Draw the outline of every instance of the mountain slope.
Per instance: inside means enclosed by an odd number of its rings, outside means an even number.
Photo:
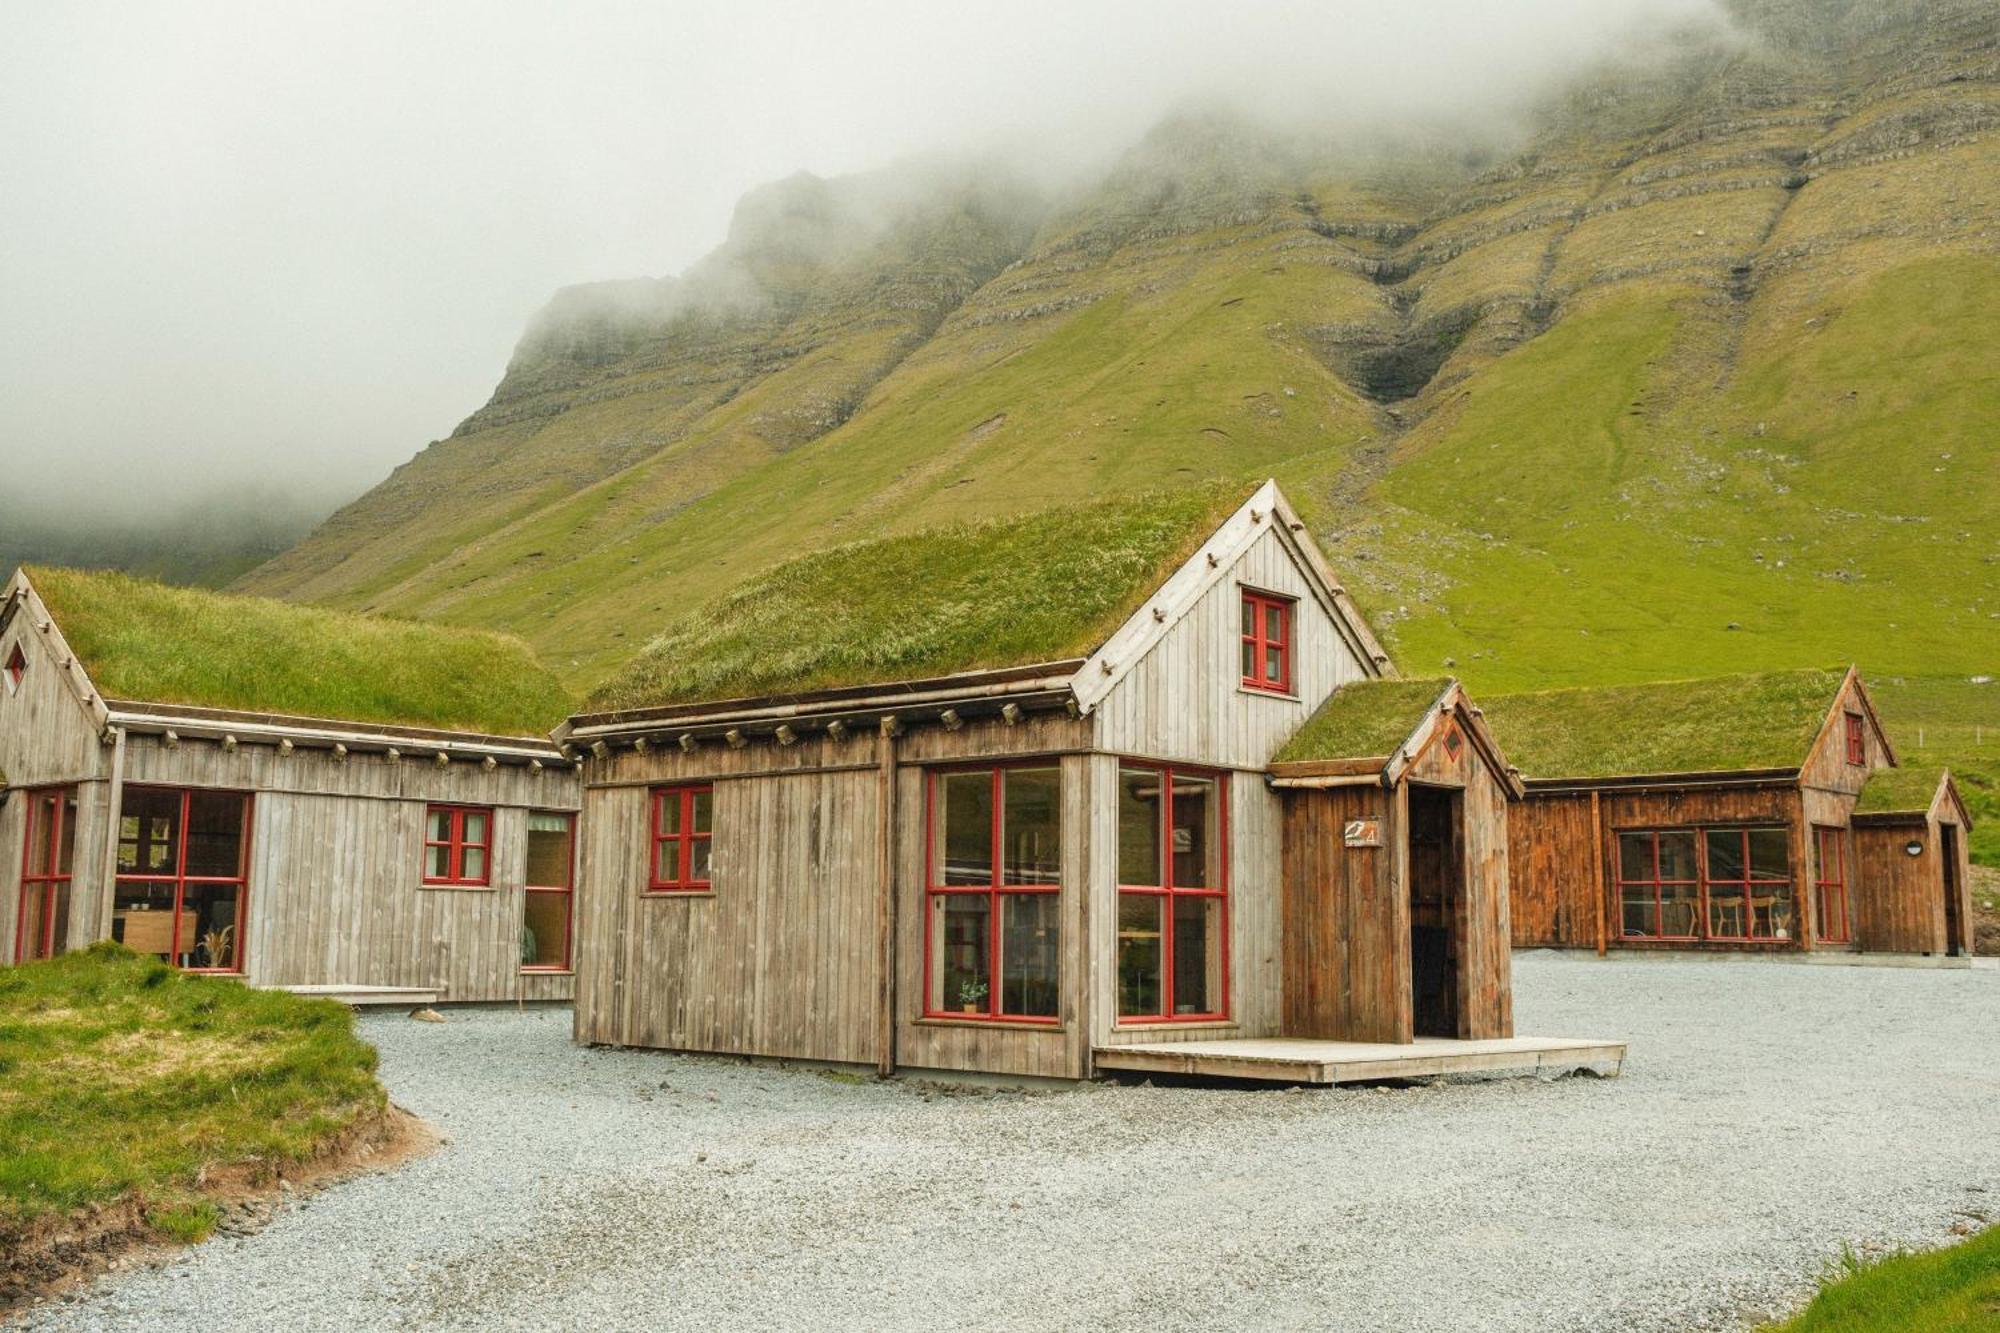
[[[1684,35],[1653,59],[1592,70],[1535,110],[1533,134],[1510,152],[1415,129],[1365,142],[1208,113],[1167,122],[1088,188],[1044,192],[994,168],[913,167],[837,183],[798,177],[747,198],[724,248],[681,279],[580,288],[559,296],[529,331],[489,405],[244,585],[256,591],[518,631],[581,688],[599,681],[670,620],[778,561],[846,539],[1202,476],[1279,475],[1411,673],[1453,668],[1488,689],[1861,661],[1873,676],[1989,673],[2000,658],[2000,375],[2000,21],[1988,3],[1745,0],[1738,33]]]

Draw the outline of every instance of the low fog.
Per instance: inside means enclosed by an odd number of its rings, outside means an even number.
[[[321,512],[367,487],[485,401],[531,315],[567,283],[680,272],[721,241],[743,191],[801,169],[830,177],[920,154],[1011,154],[1052,174],[1089,169],[1176,108],[1200,102],[1329,125],[1460,122],[1494,134],[1555,76],[1643,49],[1678,27],[1722,24],[1709,0],[1391,0],[1223,5],[1178,0],[954,6],[930,0],[814,5],[253,4],[0,6],[0,452],[7,460],[0,513],[105,524],[180,510],[212,493],[282,494]]]

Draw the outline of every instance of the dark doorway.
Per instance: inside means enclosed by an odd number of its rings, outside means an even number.
[[[1940,853],[1942,860],[1942,881],[1945,897],[1946,953],[1955,956],[1965,952],[1961,906],[1961,889],[1959,878],[1958,830],[1955,825],[1940,825]]]
[[[1413,1028],[1416,1036],[1457,1037],[1460,1029],[1459,972],[1461,958],[1460,927],[1464,898],[1463,792],[1411,784],[1408,789],[1408,867],[1409,873]]]

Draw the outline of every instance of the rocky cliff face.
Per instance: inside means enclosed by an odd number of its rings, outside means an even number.
[[[1275,472],[1298,494],[1413,668],[1460,660],[1498,685],[1868,657],[1882,662],[2000,650],[1997,554],[1977,515],[2000,509],[1988,346],[2000,329],[2000,27],[1991,4],[1745,0],[1738,31],[1679,34],[1664,49],[1589,73],[1537,108],[1524,143],[1411,131],[1342,139],[1210,113],[1167,122],[1088,187],[1047,191],[996,165],[926,164],[838,182],[798,176],[747,196],[721,249],[680,278],[585,285],[559,294],[531,326],[490,403],[246,583],[257,591],[504,627],[524,633],[581,684],[606,671],[670,616],[770,562],[833,540],[1201,475]]]

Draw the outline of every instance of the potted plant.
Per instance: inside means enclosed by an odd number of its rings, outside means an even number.
[[[975,979],[962,982],[957,993],[963,1012],[969,1014],[981,1012],[984,1007],[984,1001],[989,992],[987,983]]]

